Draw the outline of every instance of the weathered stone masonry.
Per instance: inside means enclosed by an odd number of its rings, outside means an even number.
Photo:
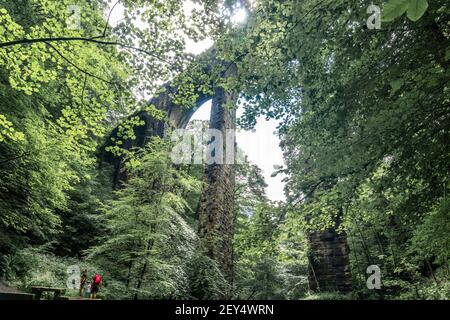
[[[231,284],[233,283],[233,253],[232,240],[234,232],[234,208],[235,170],[232,164],[214,164],[205,166],[204,177],[204,184],[199,207],[199,236],[208,255],[216,261],[226,280]],[[308,235],[310,251],[309,256],[309,287],[315,291],[336,291],[347,292],[351,290],[351,277],[349,264],[347,240],[345,233],[337,234],[336,229],[332,228],[323,232],[316,232]],[[225,92],[222,88],[216,86],[215,93],[211,96],[199,94],[194,108],[187,109],[173,103],[169,93],[175,90],[170,84],[164,86],[166,90],[149,102],[167,113],[170,125],[176,129],[185,128],[197,108],[210,99],[212,99],[212,107],[210,119],[210,128],[221,130],[226,142],[226,129],[235,129],[236,121],[236,111],[225,107],[236,102],[236,93]],[[124,141],[123,146],[128,149],[135,147],[143,147],[148,141],[151,136],[163,136],[167,125],[166,122],[154,119],[145,112],[139,112],[134,115],[144,120],[145,125],[135,129],[137,139],[133,141]],[[104,159],[114,165],[114,187],[118,188],[127,177],[122,167],[122,159],[104,153]],[[233,65],[224,76],[234,75],[236,71]],[[117,133],[117,128],[110,134],[114,137]]]
[[[231,284],[233,280],[233,256],[232,241],[234,230],[234,209],[235,169],[233,164],[206,164],[203,179],[204,183],[198,211],[199,219],[199,234],[202,244],[208,255],[216,261],[226,280]],[[208,100],[212,98],[212,106],[210,118],[210,128],[220,130],[223,135],[223,141],[226,141],[227,129],[235,129],[236,119],[236,110],[227,108],[227,106],[236,104],[236,94],[227,92],[217,85],[212,96],[199,94],[194,108],[184,108],[173,103],[169,94],[176,89],[166,84],[164,92],[150,101],[157,108],[165,111],[169,119],[169,125],[175,129],[182,129],[186,127],[195,110]],[[151,136],[164,136],[167,124],[163,121],[153,119],[145,112],[139,112],[133,115],[144,121],[145,125],[135,129],[137,139],[133,141],[124,141],[123,146],[128,149],[145,146]],[[120,158],[105,159],[114,164],[114,185],[117,189],[127,178]],[[234,75],[236,71],[235,66],[230,66],[224,76]],[[111,135],[116,135],[116,128]],[[226,148],[222,153],[226,155]]]
[[[199,236],[209,256],[216,260],[226,280],[231,284],[233,283],[233,249],[232,242],[234,231],[234,209],[235,169],[233,164],[213,164],[206,165],[204,179],[205,184],[201,197],[199,209]],[[236,98],[235,94],[225,92],[222,88],[217,88],[212,101],[212,105],[210,121],[210,128],[222,131],[224,142],[226,139],[227,129],[235,129],[236,117],[236,111],[226,108],[227,105],[235,103]],[[226,153],[225,144],[224,145],[224,155]],[[234,143],[232,152],[235,152]],[[234,139],[234,135],[230,138]]]
[[[309,245],[309,275],[308,277],[310,289],[314,291],[332,291],[347,292],[351,291],[352,287],[349,259],[349,251],[347,243],[347,238],[344,232],[339,233],[333,228],[320,232],[313,232],[308,235]]]

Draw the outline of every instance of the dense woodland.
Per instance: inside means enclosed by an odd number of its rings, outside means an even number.
[[[188,11],[184,0],[119,0],[0,0],[0,280],[25,292],[35,285],[66,287],[67,268],[73,264],[102,274],[104,282],[98,297],[106,299],[450,299],[450,97],[449,93],[450,35],[450,9],[448,0],[254,0],[196,0]],[[242,107],[245,113],[236,120],[239,128],[252,129],[259,117],[279,120],[278,132],[286,163],[274,173],[286,175],[286,202],[271,202],[265,192],[267,185],[259,167],[249,162],[235,165],[232,241],[233,277],[225,275],[199,230],[199,209],[205,181],[205,164],[175,165],[171,161],[170,116],[150,99],[166,91],[165,83],[171,83],[170,100],[185,110],[194,108],[199,97],[220,89],[237,94],[236,103],[226,108]],[[310,285],[321,259],[311,255],[311,234],[331,230],[342,236],[348,255],[347,273],[351,276],[351,291]],[[149,136],[142,142],[142,112],[164,126],[166,134]],[[197,41],[213,39],[214,45],[200,56],[186,52],[187,38]],[[381,289],[368,290],[366,268],[377,264],[381,271]],[[372,4],[382,7],[380,28],[368,28]],[[244,22],[235,23],[232,16],[242,9],[248,13]],[[123,10],[123,18],[113,26],[110,20],[116,10]],[[120,159],[121,181],[117,183],[117,159]]]

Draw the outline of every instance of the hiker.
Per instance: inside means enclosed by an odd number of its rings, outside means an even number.
[[[87,284],[84,296],[85,298],[89,298],[91,294],[91,283],[88,283],[88,286]]]
[[[80,285],[79,294],[81,298],[83,296],[83,292],[85,287],[88,276],[87,269],[83,269],[82,272],[82,274],[80,278]]]
[[[90,298],[92,299],[96,299],[96,296],[102,283],[102,277],[96,272],[92,280],[91,285],[91,293]]]

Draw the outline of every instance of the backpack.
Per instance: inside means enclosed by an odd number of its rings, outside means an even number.
[[[96,285],[100,285],[102,279],[100,275],[96,274],[94,280],[94,284]]]

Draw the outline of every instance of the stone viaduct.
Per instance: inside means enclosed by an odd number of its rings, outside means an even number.
[[[206,247],[207,254],[216,261],[226,280],[231,284],[233,283],[233,249],[232,242],[234,231],[234,208],[235,170],[233,165],[227,164],[204,165],[204,184],[199,206],[199,228],[198,233]],[[149,101],[158,109],[166,112],[168,121],[155,120],[145,111],[138,112],[133,116],[138,116],[146,124],[135,129],[137,139],[133,141],[123,141],[123,147],[127,149],[144,146],[151,136],[157,135],[162,137],[168,126],[177,129],[184,129],[197,109],[207,101],[212,100],[209,128],[221,130],[225,142],[226,136],[226,129],[236,129],[236,111],[226,107],[230,104],[234,105],[237,100],[237,92],[227,92],[219,86],[215,86],[212,95],[198,93],[194,108],[186,108],[176,104],[172,101],[170,93],[176,92],[176,88],[169,83],[164,86],[164,91]],[[310,288],[315,291],[326,290],[334,290],[346,292],[351,290],[351,279],[349,267],[348,250],[345,234],[338,234],[334,228],[326,231],[308,234],[310,246],[309,281]],[[116,189],[126,178],[126,174],[122,169],[122,159],[108,155],[104,159],[114,165],[114,173],[113,182]],[[228,67],[219,76],[223,77],[236,76],[236,69],[233,65]],[[116,134],[117,128],[112,131],[111,136]],[[211,63],[219,63],[214,58]]]

